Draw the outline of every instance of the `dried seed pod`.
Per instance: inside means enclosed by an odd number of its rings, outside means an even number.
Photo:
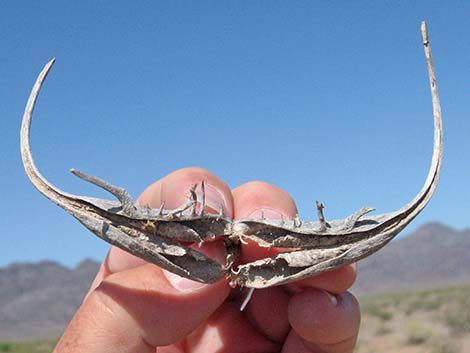
[[[33,184],[41,193],[63,208],[99,237],[113,245],[186,278],[206,283],[211,283],[231,275],[231,283],[254,288],[261,288],[283,284],[343,266],[370,255],[385,245],[411,222],[427,204],[434,193],[439,177],[443,155],[442,119],[438,91],[426,26],[423,21],[421,29],[431,89],[434,123],[434,148],[429,174],[422,189],[412,201],[397,211],[379,215],[368,215],[374,209],[365,207],[343,220],[326,221],[323,212],[323,205],[317,201],[319,222],[303,222],[297,217],[293,220],[243,219],[233,221],[225,217],[223,208],[219,215],[204,214],[205,192],[203,180],[201,184],[202,198],[197,200],[196,185],[190,190],[190,200],[176,210],[135,206],[127,191],[98,178],[72,169],[73,174],[106,190],[117,198],[119,202],[67,194],[47,181],[39,172],[34,162],[30,148],[30,128],[33,110],[41,87],[55,60],[50,61],[39,74],[26,106],[21,129],[21,154],[26,173]],[[291,248],[287,251],[274,257],[239,265],[236,270],[232,268],[239,251],[239,243],[245,239],[250,239],[265,247]],[[199,244],[223,237],[227,247],[226,263],[222,265],[186,245],[187,242]],[[199,200],[201,205],[198,213],[196,209]]]

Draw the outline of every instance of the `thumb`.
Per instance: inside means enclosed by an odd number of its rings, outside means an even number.
[[[148,264],[110,275],[91,293],[79,309],[56,348],[55,352],[152,352],[156,352],[154,347],[168,345],[181,340],[198,326],[207,318],[223,303],[229,292],[229,286],[222,281],[212,285],[200,284],[199,288],[189,288],[185,289],[175,288],[166,278],[161,269],[154,265]]]

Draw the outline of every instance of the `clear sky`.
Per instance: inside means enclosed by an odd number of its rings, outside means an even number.
[[[32,150],[39,168],[48,179],[66,192],[108,198],[107,194],[68,173],[72,166],[127,188],[134,197],[155,180],[176,169],[195,165],[207,168],[225,180],[232,187],[258,178],[288,190],[297,202],[302,219],[315,220],[315,199],[323,201],[327,218],[343,218],[364,205],[374,207],[381,213],[392,211],[412,199],[424,183],[432,152],[432,109],[419,26],[424,18],[428,23],[444,113],[445,159],[438,191],[426,209],[403,234],[429,221],[439,221],[457,228],[470,227],[470,118],[470,1],[388,1],[44,1],[3,1],[0,13],[0,111],[1,123],[0,156],[0,231],[1,235],[0,266],[16,261],[56,260],[71,266],[88,257],[101,260],[109,246],[89,232],[73,218],[39,194],[25,177],[19,153],[19,133],[21,118],[30,89],[43,65],[52,57],[58,58],[39,98],[32,129]]]

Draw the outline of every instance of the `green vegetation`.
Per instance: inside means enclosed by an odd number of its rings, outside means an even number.
[[[384,336],[391,333],[392,331],[392,329],[384,323],[381,323],[376,330],[375,333],[376,336]]]
[[[429,343],[429,353],[457,353],[461,352],[460,346],[454,339],[450,339],[445,337],[438,336],[434,336],[430,342]]]
[[[367,301],[363,303],[361,303],[361,308],[362,312],[378,318],[382,320],[383,321],[389,321],[393,316],[392,310],[390,309],[390,305],[389,305],[385,302],[381,300],[376,300],[378,301]]]
[[[429,341],[434,334],[434,332],[429,328],[425,326],[421,323],[416,321],[413,321],[407,324],[406,331],[406,343],[412,345],[420,345],[425,343]]]
[[[417,312],[433,313],[437,313],[441,314],[445,324],[457,331],[470,332],[470,285],[462,285],[423,291],[383,294],[359,298],[362,312],[379,318],[385,321],[390,320],[396,312],[402,312],[409,316]]]
[[[391,293],[362,297],[358,298],[361,306],[362,318],[361,329],[359,337],[361,344],[354,352],[360,353],[370,353],[378,351],[388,353],[403,351],[405,347],[414,346],[413,352],[426,353],[460,353],[462,347],[466,347],[470,341],[470,284],[465,284],[430,290],[426,290],[411,292]]]
[[[447,305],[444,315],[445,321],[447,325],[453,333],[458,335],[470,332],[470,291],[455,291],[452,300]]]
[[[57,341],[53,341],[47,340],[49,341],[42,341],[20,342],[0,342],[0,353],[6,352],[11,353],[50,353],[53,349]]]

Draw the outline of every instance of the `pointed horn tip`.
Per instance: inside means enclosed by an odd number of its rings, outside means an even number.
[[[80,171],[74,168],[70,168],[69,171],[70,172],[75,175],[78,176],[80,176],[81,172],[80,174]]]
[[[425,21],[422,21],[421,24],[421,32],[424,45],[428,43],[428,36],[427,25]]]
[[[53,58],[49,60],[45,66],[49,69],[48,70],[53,66],[56,60],[56,59],[54,56]]]

